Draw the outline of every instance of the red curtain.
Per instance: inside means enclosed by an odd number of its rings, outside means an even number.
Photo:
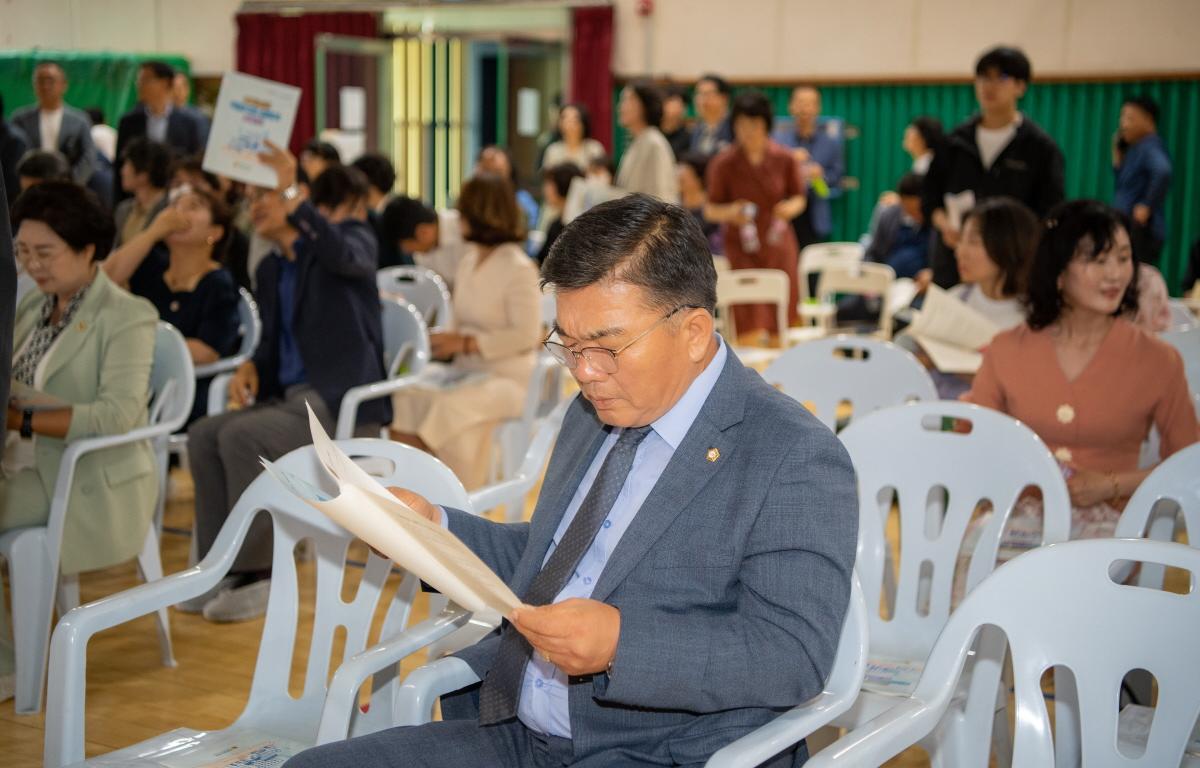
[[[613,46],[613,8],[609,6],[578,8],[573,11],[572,79],[571,86],[572,99],[585,105],[590,113],[592,137],[602,143],[608,151],[612,153],[612,103],[613,79],[611,66]]]
[[[318,13],[290,16],[271,14],[237,14],[237,68],[240,72],[301,87],[302,92],[290,146],[297,155],[300,149],[315,133],[314,39],[319,34],[327,33],[373,38],[377,36],[378,20],[374,13]]]

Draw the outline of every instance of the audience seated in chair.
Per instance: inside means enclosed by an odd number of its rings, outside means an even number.
[[[448,361],[454,374],[484,374],[450,384],[410,387],[393,395],[392,438],[437,454],[471,491],[485,483],[490,457],[491,434],[499,422],[520,416],[534,366],[541,324],[537,267],[520,249],[524,238],[520,216],[507,179],[484,173],[467,180],[457,202],[469,248],[459,264],[453,290],[454,330],[431,335],[433,358]]]
[[[102,266],[113,283],[127,285],[134,294],[150,300],[156,306],[160,318],[176,327],[185,338],[194,365],[205,365],[234,353],[239,343],[237,306],[239,298],[237,286],[231,273],[221,265],[222,257],[233,231],[228,209],[211,191],[181,186],[172,191],[170,202],[146,228],[115,250]],[[210,378],[198,382],[189,423],[206,413]]]
[[[564,228],[563,211],[572,180],[585,178],[582,169],[571,162],[564,162],[557,165],[547,167],[542,171],[543,211],[551,217],[546,227],[545,239],[535,258],[539,265],[543,263],[553,244]]]
[[[531,523],[503,524],[433,504],[408,490],[393,491],[432,522],[446,525],[507,582],[524,602],[500,629],[456,655],[481,682],[442,699],[441,722],[392,729],[316,748],[291,759],[290,767],[387,765],[411,755],[430,766],[556,765],[700,765],[715,751],[821,692],[834,660],[850,597],[858,518],[854,471],[844,447],[809,412],[744,367],[714,330],[716,272],[703,233],[688,212],[643,194],[598,205],[569,224],[543,268],[544,280],[556,289],[558,326],[552,353],[573,372],[584,393],[569,406]],[[801,764],[808,754],[802,744],[766,762],[772,768]]]
[[[237,499],[260,472],[259,456],[272,460],[311,441],[306,402],[331,434],[342,397],[350,387],[384,379],[381,310],[375,279],[376,261],[373,233],[364,221],[350,220],[333,225],[295,190],[296,160],[287,151],[273,146],[270,152],[259,156],[278,174],[279,189],[257,188],[252,194],[252,214],[258,234],[273,242],[277,249],[258,266],[256,281],[263,336],[253,358],[239,366],[228,387],[232,411],[198,420],[188,430],[188,445],[195,489],[197,556],[206,555]],[[230,576],[206,595],[180,605],[181,610],[201,612],[212,621],[244,620],[260,616],[265,609],[272,552],[270,525],[262,518],[253,525]],[[381,399],[359,408],[359,431],[376,435],[380,426],[391,421],[389,404]]]
[[[54,150],[33,149],[25,153],[16,167],[21,193],[39,183],[47,181],[70,181],[70,167],[65,157],[60,153]]]
[[[382,215],[383,238],[393,243],[418,266],[433,270],[452,288],[458,267],[468,248],[463,239],[460,215],[456,209],[435,210],[415,198],[399,196],[389,202]]]
[[[167,147],[142,136],[129,142],[122,151],[119,160],[119,180],[121,188],[129,196],[117,204],[113,214],[116,227],[115,246],[120,246],[147,227],[154,218],[167,204],[167,189],[170,179],[170,154]]]
[[[676,167],[681,199],[680,204],[691,213],[700,225],[709,243],[710,251],[715,255],[724,255],[723,229],[721,225],[705,218],[704,211],[708,201],[706,181],[710,157],[701,153],[687,150],[677,160]]]
[[[1030,426],[1050,448],[1066,474],[1073,508],[1072,539],[1110,536],[1125,502],[1151,470],[1138,468],[1140,449],[1152,426],[1161,435],[1161,459],[1200,440],[1200,429],[1178,351],[1131,323],[1131,315],[1137,310],[1137,274],[1128,232],[1117,211],[1095,201],[1073,201],[1054,208],[1045,225],[1028,280],[1029,321],[998,335],[984,353],[983,365],[964,399],[1005,412]],[[1039,514],[1039,503],[1031,499],[1014,516]]]
[[[399,249],[396,242],[386,236],[383,220],[383,214],[387,205],[393,198],[392,190],[396,180],[396,171],[390,160],[382,153],[367,153],[357,158],[350,166],[363,173],[368,182],[367,203],[367,220],[376,233],[379,249],[379,268],[413,264],[412,258]]]
[[[87,190],[71,182],[47,182],[30,189],[16,203],[12,212],[17,257],[37,283],[37,290],[26,295],[17,308],[13,337],[13,380],[65,403],[36,411],[8,402],[6,420],[7,436],[0,476],[0,531],[46,523],[63,453],[74,439],[124,433],[147,423],[147,400],[154,347],[156,314],[151,304],[124,291],[109,280],[101,266],[113,239],[112,222]],[[155,458],[149,444],[139,443],[90,453],[78,461],[61,548],[61,569],[66,575],[101,568],[135,557],[142,547],[158,490]],[[0,679],[12,672],[12,653],[0,639]],[[0,638],[8,638],[7,629],[0,625]],[[0,624],[7,622],[0,605]]]

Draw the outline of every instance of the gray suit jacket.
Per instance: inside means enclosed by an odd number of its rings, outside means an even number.
[[[91,138],[91,121],[87,114],[64,103],[62,122],[58,137],[57,148],[67,159],[71,166],[73,180],[80,184],[86,184],[93,172],[96,162],[96,151]],[[37,105],[30,105],[15,111],[10,120],[21,129],[29,139],[31,149],[41,148],[39,109]]]
[[[835,436],[799,404],[769,386],[730,352],[724,370],[694,423],[608,561],[592,596],[621,610],[621,631],[613,671],[570,680],[570,718],[577,765],[597,766],[666,759],[677,764],[703,763],[714,751],[821,691],[832,664],[848,600],[856,547],[858,512],[856,481],[849,457]],[[555,530],[607,432],[591,406],[581,397],[568,409],[531,522],[504,526],[451,509],[449,527],[522,596],[539,571]],[[500,638],[497,633],[458,654],[483,678],[491,664]],[[467,695],[442,704],[449,716],[465,716]],[[713,447],[720,451],[717,461],[707,460]]]

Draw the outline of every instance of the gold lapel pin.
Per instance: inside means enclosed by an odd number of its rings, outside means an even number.
[[[78,324],[78,330],[81,331],[85,331],[86,329],[86,324],[85,322],[81,320]]]
[[[711,463],[715,463],[720,457],[720,453],[719,449],[715,447],[712,447],[707,450],[706,457],[707,461]]]

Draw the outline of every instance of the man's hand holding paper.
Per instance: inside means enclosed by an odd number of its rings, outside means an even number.
[[[592,599],[570,598],[561,602],[542,606],[522,605],[509,617],[513,625],[529,642],[538,654],[572,677],[603,672],[615,657],[620,631],[620,611],[612,606]]]

